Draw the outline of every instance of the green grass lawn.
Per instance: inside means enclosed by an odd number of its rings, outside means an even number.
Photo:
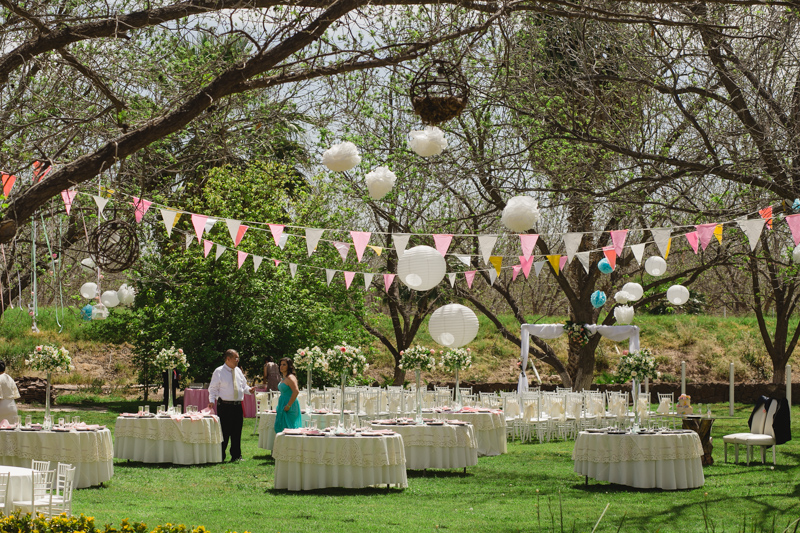
[[[572,441],[543,444],[509,444],[509,453],[499,457],[484,457],[466,473],[445,471],[409,472],[408,489],[326,490],[298,493],[273,490],[273,459],[257,446],[257,436],[251,435],[254,419],[246,419],[243,443],[244,463],[186,467],[153,465],[116,460],[114,476],[104,487],[78,490],[74,497],[74,511],[96,517],[96,522],[118,524],[124,518],[147,523],[152,528],[166,522],[205,526],[215,533],[233,530],[240,532],[349,531],[591,531],[606,506],[610,505],[596,531],[662,532],[727,531],[781,531],[800,514],[800,408],[793,408],[793,432],[797,439],[778,448],[778,465],[774,470],[759,463],[748,466],[723,463],[722,435],[745,430],[750,406],[737,407],[737,420],[718,420],[713,430],[715,465],[703,469],[707,480],[703,488],[685,491],[640,490],[593,481],[586,486],[583,478],[573,472]],[[88,422],[105,424],[112,428],[117,413],[136,409],[136,403],[103,403],[109,413],[92,412],[77,406],[75,413]],[[714,413],[727,413],[727,406],[716,405]]]

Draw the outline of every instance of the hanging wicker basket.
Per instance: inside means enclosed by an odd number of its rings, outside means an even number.
[[[466,79],[458,66],[450,62],[441,60],[435,60],[426,68],[417,73],[410,87],[410,96],[415,113],[420,116],[424,124],[435,125],[451,119],[459,115],[466,106],[469,96],[469,89]]]
[[[96,265],[105,271],[112,273],[121,272],[133,266],[139,255],[139,242],[134,228],[128,223],[118,218],[99,225],[92,233],[89,240],[89,252]]]

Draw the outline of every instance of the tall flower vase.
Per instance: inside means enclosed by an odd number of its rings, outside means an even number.
[[[340,404],[340,415],[338,427],[337,429],[340,431],[344,431],[345,425],[345,393],[346,379],[346,375],[345,371],[342,371],[341,376]]]
[[[420,383],[421,372],[420,368],[416,368],[415,372],[416,378],[416,414],[415,421],[418,425],[423,423],[422,414],[422,396],[421,392]]]
[[[307,401],[310,401],[311,397],[312,375],[312,370],[310,366],[309,366],[307,370],[307,394],[308,396]]]
[[[168,379],[168,386],[167,399],[168,397],[167,409],[172,412],[173,408],[173,400],[172,391],[173,369],[167,369]]]
[[[632,379],[632,396],[633,400],[634,420],[631,430],[632,433],[635,433],[639,431],[639,423],[638,396],[638,384],[636,379]]]
[[[45,413],[43,424],[44,429],[49,430],[52,425],[52,420],[50,417],[50,406],[51,384],[51,373],[47,372],[46,390]]]
[[[462,406],[460,389],[459,386],[459,369],[457,366],[455,369],[455,383],[454,400],[454,404],[453,406],[456,411],[460,410]]]

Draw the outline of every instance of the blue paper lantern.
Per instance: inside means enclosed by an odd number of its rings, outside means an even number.
[[[590,296],[590,301],[594,308],[600,308],[605,304],[607,299],[605,293],[602,291],[596,291]]]
[[[92,318],[92,313],[93,309],[92,305],[88,304],[81,309],[81,317],[83,320],[90,321]]]
[[[605,274],[610,274],[614,269],[611,265],[607,258],[602,258],[598,263],[598,267],[601,272]]]

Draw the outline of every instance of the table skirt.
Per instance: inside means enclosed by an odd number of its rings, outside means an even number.
[[[12,511],[12,505],[13,501],[28,500],[31,498],[32,490],[32,470],[30,467],[26,468],[7,466],[0,466],[0,473],[10,473],[9,482],[6,494],[5,505],[5,513],[8,514]]]
[[[670,460],[625,462],[612,464],[583,461],[575,461],[574,472],[598,480],[645,489],[656,488],[667,490],[687,489],[700,487],[704,486],[704,476],[700,458]]]
[[[154,440],[131,437],[116,437],[114,444],[114,453],[116,458],[147,463],[167,463],[185,465],[211,463],[217,463],[222,461],[221,443],[188,443],[172,441]]]
[[[445,418],[460,420],[470,423],[474,427],[476,440],[478,445],[478,456],[495,456],[507,453],[507,431],[505,418],[502,412],[497,411],[490,413],[446,413]]]
[[[396,432],[402,436],[406,458],[406,468],[410,470],[419,470],[431,468],[444,469],[459,469],[476,465],[478,461],[478,447],[474,431],[471,425],[457,426],[450,425],[436,426],[406,426],[384,425],[372,423],[375,429],[388,429]]]
[[[275,477],[274,488],[293,491],[308,490],[337,487],[346,488],[362,488],[389,484],[401,487],[407,487],[406,465],[389,465],[378,467],[359,467],[343,465],[317,465],[279,461],[275,461]]]

